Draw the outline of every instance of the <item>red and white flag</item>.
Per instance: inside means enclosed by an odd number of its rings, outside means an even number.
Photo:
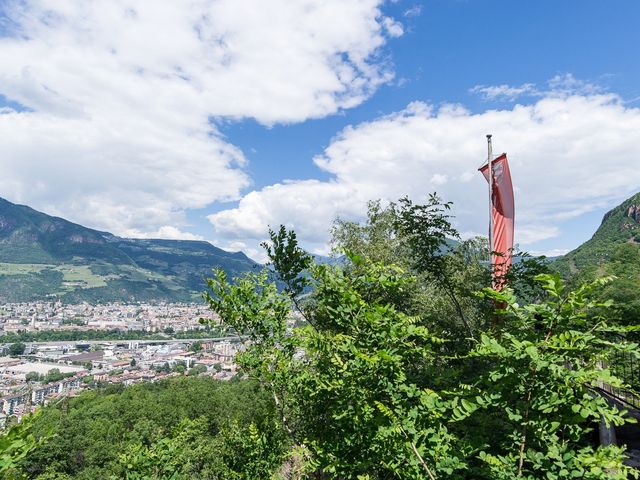
[[[512,251],[514,244],[514,227],[515,211],[514,196],[511,176],[506,154],[502,154],[492,161],[493,186],[491,219],[493,226],[493,250],[491,262],[494,267],[494,287],[499,290],[502,286],[501,278],[506,274],[512,263]],[[488,163],[479,169],[489,182]]]

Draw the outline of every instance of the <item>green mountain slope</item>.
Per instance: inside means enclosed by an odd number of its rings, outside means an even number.
[[[0,302],[27,301],[55,297],[71,302],[82,301],[192,301],[204,288],[204,277],[210,275],[212,268],[221,267],[230,275],[236,275],[254,268],[256,263],[240,252],[230,253],[203,241],[129,239],[87,228],[60,218],[47,215],[26,206],[17,205],[0,198]]]
[[[621,316],[630,321],[638,321],[640,317],[640,192],[605,214],[600,226],[591,239],[553,263],[554,267],[574,283],[588,281],[607,275],[614,275],[618,278],[604,288],[603,294],[615,301]]]

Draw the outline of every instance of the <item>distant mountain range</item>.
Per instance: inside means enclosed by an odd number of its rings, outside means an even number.
[[[196,301],[205,287],[204,278],[211,275],[212,268],[220,267],[232,276],[254,269],[258,264],[241,252],[230,253],[204,241],[198,241],[124,238],[85,227],[0,198],[0,302],[15,302],[60,297],[64,302],[95,301]]]

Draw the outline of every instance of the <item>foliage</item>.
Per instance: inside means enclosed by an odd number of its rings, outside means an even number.
[[[21,471],[18,466],[31,452],[44,442],[45,438],[44,436],[38,441],[34,436],[32,430],[34,422],[37,420],[39,413],[34,414],[23,417],[22,422],[9,428],[10,429],[0,435],[0,474],[3,479],[9,480],[27,478]]]
[[[117,330],[47,330],[36,332],[29,332],[11,333],[0,336],[0,342],[6,343],[15,342],[21,343],[26,342],[74,341],[91,340],[164,340],[172,338],[179,339],[185,339],[208,338],[224,336],[230,334],[225,328],[216,324],[212,324],[203,329],[193,330],[185,332],[177,332],[170,335],[148,332],[144,330],[129,330],[125,331]]]
[[[287,450],[284,435],[275,422],[273,401],[252,382],[224,382],[187,376],[151,384],[141,384],[128,387],[112,386],[100,391],[92,391],[43,409],[31,429],[36,440],[53,434],[47,443],[39,445],[17,464],[29,478],[70,478],[87,480],[117,478],[235,478],[222,476],[206,477],[207,472],[220,471],[225,468],[238,473],[238,479],[251,478],[248,474],[256,465],[242,460],[250,451],[248,442],[246,451],[240,448],[241,443],[231,444],[232,433],[241,437],[241,441],[249,441],[251,424],[264,437],[263,444],[269,446],[268,455],[259,456],[265,469],[270,468],[275,471],[283,461],[279,452]],[[167,473],[175,466],[178,476],[173,477]]]
[[[26,349],[26,345],[25,344],[21,342],[16,342],[18,343],[12,343],[9,347],[9,355],[14,356],[18,356],[24,354],[24,353]]]
[[[504,328],[497,334],[485,333],[469,356],[488,365],[471,390],[477,395],[468,400],[463,409],[472,414],[477,408],[480,425],[493,427],[490,439],[485,432],[477,431],[479,438],[468,437],[473,445],[490,445],[479,451],[479,457],[485,464],[487,478],[596,478],[625,479],[636,472],[622,465],[623,449],[613,446],[595,448],[590,442],[590,434],[600,421],[618,426],[632,420],[625,417],[625,411],[618,409],[597,393],[595,387],[605,383],[615,387],[622,387],[622,382],[603,366],[615,352],[637,352],[638,344],[611,341],[612,334],[622,332],[623,328],[610,324],[601,313],[611,302],[602,303],[592,298],[593,291],[608,279],[585,285],[567,293],[558,275],[542,274],[535,279],[548,293],[548,300],[522,307],[515,303],[512,293],[508,290],[501,293],[486,289],[483,294],[504,306]],[[491,421],[498,412],[505,412],[507,418]]]
[[[273,267],[278,276],[278,279],[285,284],[285,289],[294,298],[303,292],[307,284],[305,279],[303,273],[311,264],[312,259],[308,254],[301,249],[297,248],[297,239],[294,231],[286,231],[285,227],[281,225],[277,233],[269,228],[269,235],[271,243],[266,242],[262,244]]]
[[[281,440],[260,432],[254,424],[244,425],[232,423],[224,427],[216,437],[208,435],[206,418],[200,418],[193,420],[185,419],[175,428],[170,436],[162,438],[148,446],[140,443],[130,445],[124,453],[120,455],[113,479],[139,480],[144,479],[165,479],[186,480],[194,478],[237,480],[269,479],[272,475],[275,468],[282,461]],[[265,429],[269,433],[277,430]]]
[[[615,302],[614,311],[620,320],[629,325],[640,323],[640,302],[637,293],[640,289],[640,229],[639,215],[633,213],[640,205],[640,194],[636,194],[605,214],[601,224],[591,239],[574,250],[554,261],[552,265],[573,286],[605,276],[616,276],[614,280],[600,288],[600,295],[604,298],[612,298]]]
[[[514,272],[509,289],[498,292],[486,288],[472,299],[463,282],[473,278],[478,291],[489,283],[489,276],[478,273],[477,246],[469,242],[462,248],[452,248],[447,239],[455,233],[439,201],[432,196],[426,206],[418,207],[407,201],[384,210],[373,204],[374,219],[364,229],[343,223],[337,229],[339,242],[353,246],[344,265],[308,265],[294,235],[283,230],[271,235],[270,257],[282,281],[302,279],[305,284],[279,290],[267,271],[247,274],[231,283],[223,270],[208,281],[207,301],[224,323],[251,339],[237,360],[243,371],[273,395],[281,420],[297,451],[304,451],[306,475],[310,478],[383,479],[497,479],[626,478],[634,472],[622,465],[623,449],[615,447],[598,447],[591,442],[593,428],[601,420],[617,426],[627,421],[623,412],[611,406],[594,391],[598,383],[622,384],[601,362],[618,352],[636,352],[637,344],[611,339],[626,330],[605,318],[608,303],[592,300],[592,294],[604,281],[567,291],[558,276],[541,273],[530,279],[531,273],[545,271],[545,265],[535,261]],[[385,242],[389,238],[398,266],[371,258],[386,253],[370,240]],[[460,320],[459,310],[474,321],[467,324],[474,338],[454,326]],[[301,326],[291,327],[291,309],[298,310],[305,320]],[[463,300],[457,308],[446,288]],[[521,307],[517,299],[536,300]],[[302,304],[296,295],[309,292]]]
[[[419,316],[435,332],[451,340],[447,345],[456,351],[460,345],[468,349],[468,339],[491,325],[495,319],[491,314],[494,305],[473,294],[491,283],[491,273],[487,267],[488,251],[486,239],[478,237],[459,241],[459,234],[451,223],[450,204],[443,202],[433,193],[425,205],[416,204],[406,198],[382,208],[380,201],[369,202],[367,221],[363,224],[338,219],[331,230],[334,253],[350,252],[375,262],[398,265],[416,277],[413,287],[405,290],[406,303],[413,314]],[[520,301],[536,301],[544,292],[533,280],[534,275],[550,272],[545,261],[531,257],[525,253],[512,252],[516,260],[513,268],[509,271],[507,281]]]

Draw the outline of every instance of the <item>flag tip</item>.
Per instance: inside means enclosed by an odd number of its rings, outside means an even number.
[[[492,135],[493,134],[488,134],[486,135],[487,139],[491,139]]]

